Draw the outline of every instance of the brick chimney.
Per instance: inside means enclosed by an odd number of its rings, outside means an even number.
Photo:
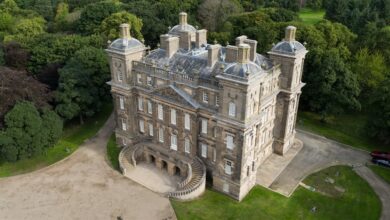
[[[196,48],[200,48],[203,46],[201,45],[206,45],[207,43],[207,30],[203,29],[201,30],[197,30],[196,33]]]
[[[187,13],[183,12],[179,13],[179,24],[182,25],[186,25],[187,23]]]
[[[285,38],[284,40],[289,42],[294,41],[295,41],[296,29],[296,27],[292,26],[288,26],[285,31]]]
[[[166,55],[169,59],[170,58],[178,51],[179,47],[179,39],[178,37],[165,34],[166,35],[161,35],[160,38],[161,49],[163,49],[166,51]]]
[[[236,62],[237,60],[238,47],[237,46],[233,46],[229,45],[227,46],[226,47],[226,54],[225,61],[230,63],[232,62]]]
[[[193,38],[193,34],[195,33],[188,31],[184,31],[180,32],[180,44],[179,42],[180,48],[187,50],[190,50],[191,48],[191,39]]]
[[[238,45],[238,51],[237,62],[242,63],[248,63],[250,60],[250,46],[247,44],[243,44],[245,43]]]
[[[120,27],[120,38],[127,39],[131,39],[130,30],[130,25],[125,23],[123,24],[121,24]]]
[[[208,64],[207,62],[208,67],[213,67],[218,60],[218,55],[221,48],[221,45],[217,44],[213,45],[209,45],[207,49],[208,49]]]

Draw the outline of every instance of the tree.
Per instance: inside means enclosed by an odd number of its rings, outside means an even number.
[[[29,101],[39,108],[48,107],[51,100],[52,96],[46,85],[43,84],[27,74],[26,72],[13,70],[5,67],[0,67],[0,107],[0,129],[3,123],[2,123],[4,115],[18,102],[23,101]]]
[[[19,43],[15,42],[9,42],[4,45],[4,60],[6,65],[20,70],[25,70],[27,66],[28,61],[30,57],[30,56],[27,50],[23,48],[22,47]]]
[[[85,46],[91,46],[99,48],[103,47],[103,42],[100,36],[95,35],[84,37],[78,35],[45,34],[38,37],[27,46],[31,53],[31,57],[28,63],[28,69],[32,74],[37,75],[40,81],[45,83],[49,85],[52,89],[56,89],[58,82],[57,70],[63,66],[67,60],[71,58],[77,50]]]
[[[12,162],[17,160],[29,158],[41,154],[49,147],[57,141],[62,131],[62,120],[56,113],[50,110],[43,110],[42,116],[32,103],[28,102],[18,102],[7,114],[5,118],[6,129],[4,131],[0,131],[0,156],[8,161]]]
[[[83,116],[90,117],[100,110],[105,100],[108,98],[109,92],[108,86],[106,84],[110,77],[108,64],[106,55],[103,50],[90,47],[84,47],[75,53],[74,57],[69,60],[66,64],[59,72],[60,74],[59,87],[56,93],[56,99],[57,103],[56,111],[62,116],[67,119],[71,119],[77,116],[81,117],[79,122],[83,123]]]
[[[55,17],[54,20],[54,29],[58,31],[59,30],[67,30],[69,26],[69,21],[68,23],[67,16],[69,15],[69,11],[68,4],[62,2],[58,4]]]
[[[120,24],[126,23],[130,24],[131,29],[130,27],[131,36],[136,38],[140,40],[144,38],[143,37],[141,31],[143,25],[142,20],[138,18],[134,15],[124,11],[116,13],[115,13],[104,19],[100,26],[98,33],[101,33],[106,39],[113,40],[119,38],[119,28]]]
[[[386,144],[390,144],[390,77],[386,77],[388,78],[382,82],[382,83],[371,98],[371,102],[369,126],[372,136],[382,141]]]
[[[22,44],[22,45],[26,45],[29,40],[45,32],[45,21],[43,18],[39,17],[36,17],[32,18],[22,19],[17,22],[12,29],[12,34],[4,37],[4,42],[16,41]]]
[[[323,0],[307,0],[305,4],[306,7],[316,10],[322,9],[323,7]]]
[[[106,1],[104,2],[100,2],[88,5],[84,8],[80,16],[80,18],[77,24],[77,28],[79,32],[85,35],[93,34],[94,33],[98,30],[101,23],[104,19],[108,17],[113,13],[120,11],[120,5],[118,2],[110,1]]]
[[[359,83],[364,91],[367,92],[367,96],[372,91],[378,88],[379,84],[381,84],[384,80],[386,76],[386,72],[387,70],[383,56],[377,52],[375,53],[370,53],[367,48],[363,48],[356,53],[354,57],[354,61],[352,67],[353,72],[358,76]]]
[[[204,27],[210,31],[217,31],[226,20],[231,15],[239,13],[243,11],[241,5],[234,1],[230,0],[221,0],[217,1],[213,0],[206,0],[198,7],[198,18]]]

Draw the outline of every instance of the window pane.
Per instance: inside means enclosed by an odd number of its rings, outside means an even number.
[[[171,124],[176,125],[176,110],[175,109],[171,109]]]
[[[119,99],[120,105],[120,109],[123,110],[124,108],[124,97],[120,96]]]
[[[229,102],[229,116],[235,116],[236,114],[236,105],[235,104],[231,102],[230,104]]]
[[[161,128],[159,128],[159,140],[162,144],[164,142],[164,138],[163,129]]]
[[[143,133],[144,133],[144,121],[142,120],[140,120],[139,123],[140,132]]]
[[[202,143],[201,146],[201,156],[205,158],[207,158],[207,145]]]
[[[187,113],[185,113],[185,129],[190,130],[190,115]]]
[[[190,142],[188,138],[185,138],[185,151],[186,153],[190,153]]]
[[[138,100],[138,108],[139,110],[143,110],[143,101],[141,97],[139,97]]]
[[[152,114],[152,103],[149,99],[148,101],[148,113],[151,114]]]
[[[158,107],[158,118],[161,120],[163,120],[163,106],[159,104]]]
[[[207,120],[203,119],[202,120],[201,132],[204,134],[207,134]]]
[[[153,127],[152,123],[149,123],[149,135],[152,136],[154,135],[153,131]]]

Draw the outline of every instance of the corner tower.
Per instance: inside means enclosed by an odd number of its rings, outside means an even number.
[[[106,50],[108,55],[111,73],[111,81],[107,83],[111,86],[111,91],[114,101],[114,109],[116,121],[118,126],[115,131],[117,143],[124,146],[131,144],[136,136],[135,125],[134,127],[135,121],[134,114],[130,113],[133,106],[136,106],[136,98],[133,96],[131,91],[134,85],[135,77],[132,73],[132,62],[141,60],[144,54],[146,48],[140,41],[130,36],[130,24],[120,24],[120,38],[112,42]]]
[[[277,97],[276,110],[276,115],[274,131],[274,135],[275,139],[273,148],[275,153],[282,155],[287,152],[294,142],[295,134],[295,129],[297,114],[299,99],[300,99],[301,89],[305,84],[301,82],[304,61],[306,53],[308,52],[304,46],[299,42],[295,40],[296,27],[292,26],[288,26],[285,31],[285,39],[274,46],[268,54],[275,65],[280,65],[281,73],[279,81],[280,92]]]

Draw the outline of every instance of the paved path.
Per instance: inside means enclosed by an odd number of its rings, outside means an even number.
[[[380,198],[380,199],[382,203],[382,209],[381,220],[389,220],[390,218],[390,185],[385,182],[372,171],[372,170],[365,166],[361,166],[354,169],[356,173],[366,180]]]
[[[353,165],[356,173],[366,180],[371,186],[379,197],[382,202],[382,211],[381,220],[390,220],[390,186],[385,181],[378,177],[368,168],[364,165],[369,162],[370,158],[368,152],[349,147],[329,139],[306,132],[302,131],[298,131],[297,136],[304,144],[304,146],[293,160],[289,163],[287,167],[276,179],[270,186],[271,189],[284,195],[290,196],[302,180],[310,174],[334,165]]]
[[[123,220],[138,219],[152,220],[157,219],[177,219],[168,199],[156,194],[123,176],[110,167],[106,159],[106,144],[114,127],[113,115],[96,136],[85,144],[68,158],[49,167],[27,174],[8,178],[0,179],[0,220],[37,219],[41,220],[48,219],[69,219],[73,220],[82,219],[100,220],[115,219],[120,215]]]

